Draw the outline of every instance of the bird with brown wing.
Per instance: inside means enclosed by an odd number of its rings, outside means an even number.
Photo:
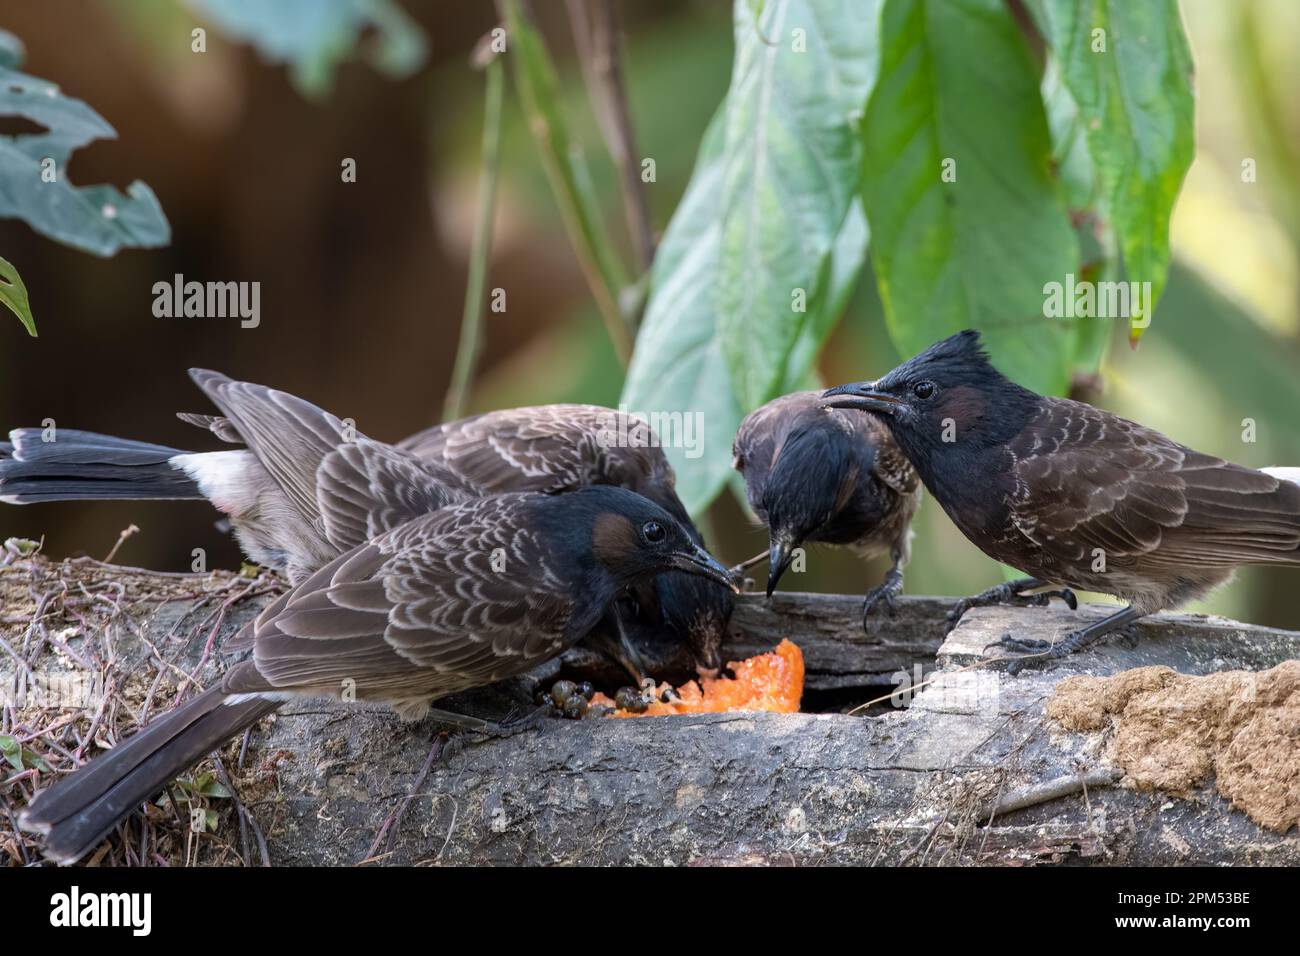
[[[229,669],[219,684],[146,725],[142,730],[44,791],[19,816],[20,827],[43,835],[46,856],[71,863],[89,851],[125,816],[204,755],[290,699],[338,696],[386,704],[407,720],[425,717],[438,698],[518,675],[559,654],[591,630],[620,592],[670,569],[703,577],[729,588],[728,571],[697,545],[673,517],[648,499],[618,487],[593,487],[562,495],[514,493],[467,500],[399,524],[337,556],[266,608],[240,637],[253,648],[252,658]],[[462,726],[468,718],[435,712],[442,718]],[[439,492],[428,482],[422,494]]]
[[[1253,469],[1193,450],[1156,431],[1106,411],[1071,400],[1041,396],[1011,381],[994,367],[973,330],[944,339],[875,381],[843,385],[823,393],[828,407],[863,411],[886,425],[928,489],[965,536],[989,556],[1031,576],[1013,584],[1016,592],[1047,586],[1064,586],[1115,595],[1128,606],[1053,643],[1005,636],[998,644],[1008,650],[1042,660],[1061,658],[1113,632],[1129,629],[1141,616],[1197,599],[1228,580],[1237,567],[1248,564],[1300,565],[1300,491],[1295,469]],[[995,598],[1007,590],[1000,587],[988,593]]]
[[[496,411],[436,426],[393,446],[371,440],[340,419],[293,395],[205,370],[191,370],[192,377],[223,415],[181,414],[181,418],[242,449],[190,454],[176,449],[88,432],[60,429],[51,437],[39,428],[15,429],[8,444],[0,444],[0,500],[16,503],[79,499],[207,499],[227,516],[241,546],[252,560],[284,573],[295,583],[364,538],[368,516],[355,513],[348,529],[326,527],[316,498],[321,492],[346,501],[351,481],[397,496],[409,493],[414,475],[431,474],[439,478],[439,496],[422,503],[428,510],[466,497],[527,490],[553,494],[599,485],[622,486],[654,500],[684,526],[697,544],[704,544],[674,489],[675,475],[647,424],[622,412],[590,405],[552,405]],[[721,642],[733,607],[729,590],[672,572],[635,588],[636,606],[620,611],[617,606],[594,630],[590,640],[636,676],[641,668],[633,640],[639,630],[665,629],[689,645],[702,668],[719,667]]]
[[[767,595],[771,594],[790,564],[795,550],[807,542],[849,547],[865,559],[888,553],[893,564],[882,584],[868,592],[863,609],[863,628],[872,609],[882,602],[890,609],[903,584],[903,568],[909,556],[910,523],[920,500],[920,481],[884,426],[871,417],[848,415],[823,408],[820,391],[805,391],[779,397],[756,409],[742,423],[733,444],[733,466],[743,475],[751,508],[769,531]],[[735,570],[760,561],[762,553]]]

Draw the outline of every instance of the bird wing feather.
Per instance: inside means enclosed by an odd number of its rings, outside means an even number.
[[[647,480],[666,480],[671,489],[672,473],[647,424],[631,415],[602,407],[570,404],[506,409],[440,425],[407,438],[396,446],[429,461],[437,462],[480,494],[526,491],[554,493],[600,484],[618,484],[635,488]]]
[[[410,521],[339,557],[266,609],[253,625],[254,664],[270,688],[286,690],[336,689],[343,680],[354,680],[362,697],[405,697],[416,691],[434,697],[519,674],[563,649],[573,607],[545,549],[526,525],[527,495],[476,500]]]
[[[1084,404],[1057,399],[1046,402],[1041,413],[1007,450],[1013,458],[1012,522],[1023,535],[1065,563],[1089,563],[1099,547],[1109,560],[1139,559],[1144,563],[1180,567],[1197,564],[1228,567],[1247,562],[1300,562],[1300,486],[1190,449],[1155,431]]]

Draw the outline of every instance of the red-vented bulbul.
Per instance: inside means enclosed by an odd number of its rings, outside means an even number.
[[[76,430],[15,429],[0,447],[0,500],[18,504],[71,499],[207,499],[227,516],[244,552],[257,563],[284,572],[294,584],[344,550],[320,522],[314,486],[318,469],[334,494],[343,494],[344,476],[332,473],[348,461],[373,458],[365,481],[387,483],[395,495],[408,471],[436,473],[449,499],[519,491],[561,493],[596,485],[618,485],[645,495],[679,520],[697,544],[704,544],[674,489],[675,475],[647,423],[623,412],[589,405],[552,405],[496,411],[436,426],[393,446],[369,440],[336,417],[294,395],[204,370],[191,370],[193,379],[224,415],[180,414],[182,419],[244,449],[191,454],[172,448]],[[632,672],[640,667],[624,631],[661,625],[689,644],[702,667],[716,668],[732,604],[730,592],[712,583],[675,572],[636,587],[637,608],[614,611],[591,637]]]
[[[153,721],[131,737],[40,793],[18,818],[22,828],[44,835],[44,852],[53,859],[71,863],[93,848],[123,817],[207,753],[291,698],[336,697],[386,703],[406,720],[429,715],[432,700],[523,673],[563,651],[591,630],[620,591],[670,569],[701,575],[729,588],[728,572],[692,540],[680,524],[655,503],[622,488],[595,487],[563,495],[517,493],[468,500],[399,525],[331,560],[265,609],[242,635],[253,647],[252,658],[231,668],[216,686]],[[466,723],[461,715],[442,715],[457,724]]]
[[[883,423],[874,417],[848,414],[824,408],[820,391],[805,391],[779,397],[758,408],[743,420],[733,443],[733,466],[743,475],[750,507],[769,530],[769,568],[767,590],[769,597],[791,561],[793,551],[806,541],[847,546],[866,559],[888,552],[894,564],[881,585],[868,592],[863,611],[864,628],[871,609],[882,600],[892,609],[893,598],[903,587],[902,569],[909,555],[910,522],[920,500],[921,482]]]
[[[1242,564],[1300,564],[1300,486],[1288,479],[1295,469],[1256,470],[1190,449],[1149,428],[1077,401],[1041,396],[1014,383],[992,367],[975,331],[964,331],[940,342],[875,381],[838,386],[823,393],[827,407],[865,410],[885,423],[931,493],[960,530],[986,554],[1031,576],[1020,586],[1061,585],[1115,595],[1128,603],[1125,608],[1054,643],[1003,638],[1003,647],[1046,660],[1062,657],[1157,610],[1175,607],[1210,592]]]

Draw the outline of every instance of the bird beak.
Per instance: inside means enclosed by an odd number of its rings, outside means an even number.
[[[701,547],[695,545],[692,551],[674,553],[671,564],[677,569],[712,579],[735,593],[739,593],[739,589],[735,583],[728,569]]]
[[[822,408],[858,409],[891,415],[902,402],[893,396],[876,390],[874,382],[860,382],[833,387],[822,394]]]
[[[787,537],[773,536],[770,542],[769,553],[769,567],[766,594],[770,599],[779,581],[791,562],[796,544],[793,540]]]

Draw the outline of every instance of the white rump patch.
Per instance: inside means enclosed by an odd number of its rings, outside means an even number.
[[[168,461],[172,466],[184,472],[197,483],[202,493],[220,510],[228,514],[233,514],[252,503],[256,487],[248,467],[257,463],[252,453],[246,450],[239,450],[176,455]]]
[[[1276,478],[1300,485],[1300,467],[1279,467],[1275,466],[1261,469],[1260,470],[1269,475]]]

